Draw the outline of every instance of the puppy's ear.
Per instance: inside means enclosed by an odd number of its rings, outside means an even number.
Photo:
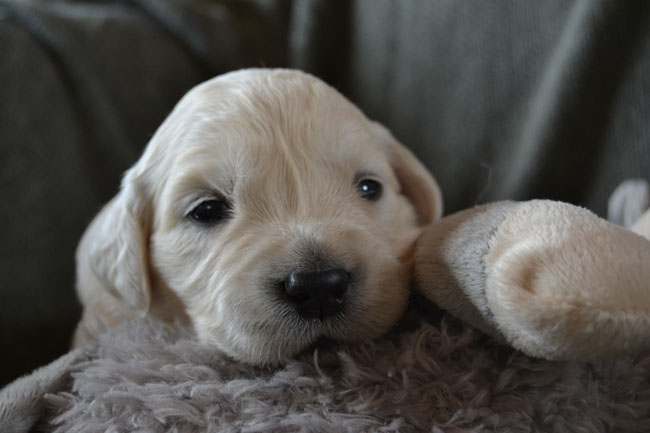
[[[145,195],[137,185],[130,171],[123,178],[121,191],[100,211],[84,234],[77,250],[77,280],[78,292],[85,305],[92,303],[99,292],[107,292],[123,304],[137,312],[146,312],[150,303],[150,280],[148,268],[148,247],[149,213]]]
[[[399,143],[386,128],[373,121],[374,132],[378,141],[387,155],[393,170],[401,186],[401,193],[408,198],[415,208],[418,218],[418,225],[425,226],[442,216],[443,206],[441,191],[437,183],[429,172],[406,147]]]

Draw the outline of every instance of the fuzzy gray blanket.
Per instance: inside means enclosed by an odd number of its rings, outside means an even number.
[[[52,431],[57,432],[312,432],[487,432],[650,432],[650,354],[599,363],[550,362],[532,359],[494,341],[439,311],[424,311],[413,306],[398,329],[381,340],[353,346],[319,348],[275,370],[257,369],[234,362],[212,348],[200,345],[181,330],[173,331],[145,321],[105,332],[94,345],[72,352],[52,364],[6,387],[0,394],[0,432]]]

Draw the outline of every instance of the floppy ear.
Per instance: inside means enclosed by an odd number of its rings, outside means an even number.
[[[150,281],[148,267],[148,248],[149,214],[143,193],[137,186],[130,171],[123,178],[121,191],[100,211],[84,234],[77,250],[77,283],[79,295],[87,306],[98,293],[106,292],[136,312],[146,312],[150,303]]]
[[[411,151],[397,141],[386,128],[375,121],[373,125],[379,142],[387,155],[392,168],[397,177],[401,187],[401,193],[408,198],[415,208],[418,218],[418,225],[425,226],[442,216],[443,208],[442,197],[439,186],[430,173],[414,155]]]

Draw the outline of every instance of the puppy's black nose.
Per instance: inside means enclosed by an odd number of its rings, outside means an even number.
[[[298,313],[306,318],[322,320],[335,315],[343,309],[345,296],[350,283],[350,276],[348,272],[340,268],[314,272],[297,271],[292,272],[284,282],[284,288],[292,302],[296,304]]]

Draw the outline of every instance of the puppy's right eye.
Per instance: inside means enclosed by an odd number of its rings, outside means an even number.
[[[200,203],[188,214],[190,218],[202,224],[216,224],[226,219],[230,216],[232,211],[230,203],[222,199],[210,199],[212,200],[207,200]]]

